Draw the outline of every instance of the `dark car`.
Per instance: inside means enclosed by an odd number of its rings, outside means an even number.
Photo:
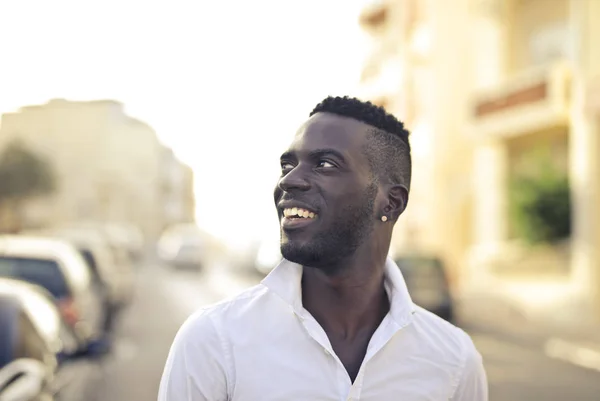
[[[454,305],[444,264],[441,259],[435,256],[423,255],[403,255],[395,258],[395,262],[399,267],[403,275],[411,297],[414,303],[448,321],[453,321],[454,317]]]
[[[82,348],[71,328],[64,321],[52,295],[41,287],[17,280],[7,279],[0,279],[0,400],[22,401],[76,401],[90,398],[97,389],[102,377],[102,371],[95,358],[102,355],[102,350],[91,348]]]

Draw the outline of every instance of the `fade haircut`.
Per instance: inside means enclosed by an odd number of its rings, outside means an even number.
[[[374,127],[369,133],[365,150],[374,178],[377,182],[386,181],[394,185],[400,184],[405,186],[407,190],[410,190],[412,164],[409,137],[409,133],[405,128],[403,123],[386,111],[383,107],[377,106],[368,101],[364,101],[346,96],[342,97],[335,97],[329,96],[316,106],[310,113],[309,117],[320,112],[329,113],[353,119]]]

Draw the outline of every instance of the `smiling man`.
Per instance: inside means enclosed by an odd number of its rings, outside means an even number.
[[[316,106],[303,126],[298,131],[290,147],[281,157],[281,174],[274,195],[281,226],[281,250],[284,260],[258,285],[231,299],[197,312],[181,328],[171,349],[160,386],[159,401],[350,400],[380,401],[415,400],[487,401],[487,383],[481,357],[468,335],[458,328],[413,304],[399,269],[388,257],[393,226],[406,208],[410,191],[411,163],[408,133],[397,119],[373,104],[346,97],[329,97]]]

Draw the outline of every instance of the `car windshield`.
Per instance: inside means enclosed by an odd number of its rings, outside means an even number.
[[[63,273],[57,262],[53,260],[26,258],[10,257],[0,257],[0,276],[13,278],[23,280],[40,286],[47,289],[55,298],[60,298],[71,295]]]
[[[8,297],[0,297],[0,337],[3,341],[0,341],[0,369],[2,368],[12,361],[13,357],[13,347],[16,341],[17,330],[15,326],[16,317],[16,309],[14,304]]]
[[[411,282],[434,281],[445,280],[445,275],[441,261],[439,259],[431,257],[401,257],[395,261],[402,272],[404,277],[407,282]]]

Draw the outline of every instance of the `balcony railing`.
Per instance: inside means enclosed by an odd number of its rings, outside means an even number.
[[[558,62],[549,67],[533,69],[508,79],[493,87],[476,91],[471,98],[471,115],[468,129],[473,136],[481,138],[491,135],[510,136],[537,131],[548,127],[568,124],[570,89],[570,71],[566,63]]]

